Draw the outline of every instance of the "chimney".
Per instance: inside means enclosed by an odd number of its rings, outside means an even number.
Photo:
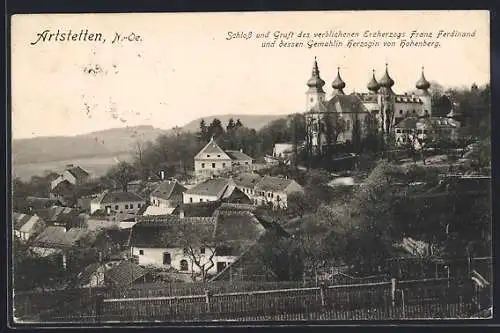
[[[74,165],[72,164],[67,164],[66,167],[66,169],[73,168]]]
[[[185,216],[184,211],[182,208],[179,213],[179,216],[182,220]]]
[[[160,172],[160,176],[161,180],[164,180],[165,176],[165,174],[163,170],[161,171]]]

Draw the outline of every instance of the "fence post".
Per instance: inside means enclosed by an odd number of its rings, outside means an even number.
[[[209,288],[205,289],[205,298],[206,308],[206,312],[209,313],[211,311],[210,306],[210,295],[211,297],[209,289],[207,289]]]
[[[98,293],[95,297],[95,304],[96,320],[99,324],[101,322],[102,318],[102,311],[104,300],[104,296],[102,293]]]
[[[321,305],[323,309],[326,307],[325,292],[326,287],[324,283],[321,283],[320,286],[320,293],[321,301]]]
[[[391,278],[391,295],[392,307],[395,307],[396,303],[396,294],[397,280],[395,278]]]

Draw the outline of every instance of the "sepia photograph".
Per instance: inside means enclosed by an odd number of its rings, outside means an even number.
[[[10,307],[14,325],[168,323],[235,322],[239,323],[472,319],[493,318],[490,42],[490,13],[484,10],[438,11],[359,11],[27,14],[15,14],[10,19],[11,125],[11,212],[9,242],[11,246],[12,302]]]

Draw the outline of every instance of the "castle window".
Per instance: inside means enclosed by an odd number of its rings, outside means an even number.
[[[403,114],[403,110],[400,110],[399,113],[402,114]]]
[[[212,163],[212,168],[215,168],[215,163]]]

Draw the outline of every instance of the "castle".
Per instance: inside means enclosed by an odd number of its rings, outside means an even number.
[[[395,83],[389,74],[388,65],[386,64],[385,72],[381,79],[376,80],[374,70],[367,85],[368,93],[352,93],[347,96],[344,92],[346,84],[341,77],[339,68],[336,76],[331,85],[333,89],[332,97],[326,101],[324,88],[325,82],[320,75],[317,61],[315,57],[311,76],[307,83],[308,89],[306,93],[306,125],[310,134],[310,143],[313,147],[321,148],[329,142],[354,142],[357,137],[362,138],[366,136],[368,129],[368,124],[370,120],[384,133],[393,133],[395,125],[408,117],[427,118],[432,116],[431,94],[429,93],[430,83],[426,80],[423,69],[420,77],[416,83],[417,93],[413,94],[396,94],[392,89]],[[330,131],[326,130],[325,117],[335,117],[335,124]]]

